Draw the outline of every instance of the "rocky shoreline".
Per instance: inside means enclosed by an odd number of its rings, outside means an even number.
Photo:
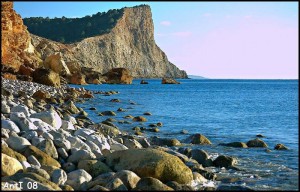
[[[109,121],[96,124],[89,119],[87,114],[83,109],[76,106],[76,102],[88,102],[89,99],[93,99],[93,93],[82,88],[78,89],[71,88],[67,85],[57,88],[36,83],[14,80],[2,79],[1,122],[2,170],[1,174],[2,180],[2,190],[98,190],[102,191],[117,190],[177,190],[223,190],[216,183],[216,174],[210,171],[208,167],[221,167],[238,170],[235,166],[237,159],[232,157],[221,155],[212,160],[204,150],[182,147],[181,142],[176,139],[171,139],[155,137],[147,138],[138,134],[131,134],[124,132]],[[200,134],[193,134],[183,142],[187,144],[206,145],[212,144],[205,136]],[[94,93],[108,96],[117,93],[112,91]],[[135,117],[133,121],[143,121],[143,117]],[[242,187],[238,189],[251,190],[248,188]]]

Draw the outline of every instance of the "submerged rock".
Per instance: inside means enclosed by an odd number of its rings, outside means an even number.
[[[277,145],[273,148],[276,150],[288,150],[288,148],[282,144],[275,144]]]
[[[205,135],[199,134],[195,134],[188,137],[188,138],[184,140],[185,143],[200,144],[212,144],[209,139],[204,136]]]
[[[252,140],[251,140],[247,142],[247,146],[250,147],[260,147],[267,148],[268,146],[265,142],[257,138]]]

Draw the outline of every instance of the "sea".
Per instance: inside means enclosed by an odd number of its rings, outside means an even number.
[[[213,144],[208,146],[200,145],[188,145],[186,147],[204,149],[213,160],[219,155],[229,155],[238,159],[237,165],[241,170],[229,170],[212,167],[211,170],[224,180],[215,182],[219,185],[235,185],[249,187],[255,190],[299,190],[299,109],[298,80],[235,80],[201,79],[177,79],[182,84],[161,84],[161,79],[144,79],[150,84],[140,84],[141,79],[136,79],[129,85],[109,84],[78,86],[80,85],[71,85],[71,87],[81,87],[94,91],[118,91],[119,94],[108,96],[100,94],[94,94],[95,98],[83,103],[77,104],[89,113],[89,118],[98,124],[109,116],[98,116],[99,112],[110,110],[118,115],[111,117],[117,120],[122,121],[126,115],[146,117],[148,121],[143,123],[129,121],[130,124],[122,123],[116,125],[122,130],[133,133],[132,128],[136,126],[147,127],[152,123],[162,122],[159,133],[145,132],[146,136],[157,136],[163,138],[176,138],[181,141],[192,134],[199,133],[205,135]],[[239,142],[246,142],[256,138],[257,133],[265,136],[261,139],[267,143],[269,152],[264,148],[233,148],[219,145],[220,143]],[[275,145],[279,143],[283,144],[290,150],[274,150]],[[112,99],[121,99],[120,103],[108,102]],[[123,108],[127,112],[118,112],[117,108]],[[150,112],[152,116],[143,116],[144,112]],[[89,110],[90,107],[96,107],[96,111]],[[187,134],[180,133],[186,129]]]

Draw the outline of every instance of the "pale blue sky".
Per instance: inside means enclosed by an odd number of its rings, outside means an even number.
[[[170,61],[182,69],[186,70],[188,74],[199,75],[211,78],[256,78],[265,79],[276,78],[274,79],[298,78],[299,49],[298,24],[298,2],[180,2],[14,2],[14,8],[23,18],[36,16],[47,17],[81,17],[94,14],[100,12],[121,8],[125,6],[129,7],[142,4],[148,4],[151,8],[155,31],[155,39],[157,44],[167,55]]]

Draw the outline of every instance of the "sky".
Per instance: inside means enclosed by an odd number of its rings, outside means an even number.
[[[169,60],[181,69],[185,70],[190,75],[197,75],[209,78],[224,79],[298,79],[299,47],[299,13],[298,2],[178,2],[69,2],[27,2],[14,2],[14,9],[20,14],[22,18],[27,17],[82,17],[100,12],[105,12],[111,9],[118,9],[124,7],[131,7],[136,5],[145,4],[150,5],[154,24],[154,28],[155,40],[157,44],[166,54]]]

